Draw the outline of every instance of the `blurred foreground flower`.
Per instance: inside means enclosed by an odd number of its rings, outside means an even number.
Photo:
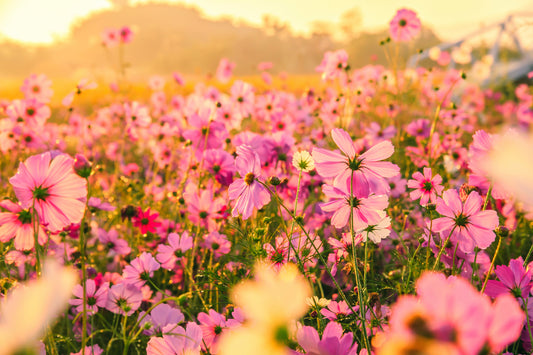
[[[51,259],[45,262],[43,276],[39,279],[30,281],[17,287],[4,298],[0,305],[0,355],[10,354],[22,347],[31,346],[44,334],[46,327],[67,305],[73,289],[77,282],[77,277],[74,270],[60,265],[57,261]]]
[[[533,135],[519,134],[508,134],[496,139],[493,145],[493,149],[481,160],[481,165],[491,180],[502,187],[508,192],[513,194],[518,200],[530,206],[533,206]]]
[[[306,280],[298,271],[297,267],[293,264],[286,264],[277,272],[265,264],[257,264],[255,270],[255,280],[244,282],[233,289],[232,298],[235,304],[241,308],[247,319],[245,325],[227,332],[221,337],[219,350],[222,355],[246,354],[265,355],[289,354],[290,350],[286,345],[289,339],[289,322],[296,320],[303,316],[307,310],[308,306],[306,299],[311,296],[311,290]]]

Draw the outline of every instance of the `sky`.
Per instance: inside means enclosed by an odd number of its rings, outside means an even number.
[[[204,0],[180,0],[184,3],[198,7],[209,17],[218,17],[228,15],[243,19],[253,24],[259,25],[263,14],[271,14],[289,23],[297,33],[306,33],[313,21],[322,21],[337,22],[342,13],[357,6],[362,14],[363,28],[367,30],[373,30],[385,27],[393,16],[397,9],[405,7],[416,11],[424,24],[429,26],[444,40],[454,40],[476,29],[481,25],[501,20],[508,14],[530,10],[533,16],[533,0],[379,0]],[[67,35],[71,24],[78,19],[88,15],[92,12],[112,7],[108,0],[0,0],[0,36],[28,43],[48,43]],[[147,2],[140,0],[132,0],[133,4]],[[165,2],[181,2],[168,0]]]

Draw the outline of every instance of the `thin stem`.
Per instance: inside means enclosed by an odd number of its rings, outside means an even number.
[[[450,232],[447,238],[442,244],[437,257],[433,266],[432,270],[434,271],[438,265],[441,257],[445,249],[447,244],[451,237],[456,227],[455,225]]]
[[[500,249],[502,237],[500,235],[498,238],[498,242],[497,247],[490,266],[485,278],[481,291],[481,293],[484,293],[484,291],[488,282],[488,280],[491,274],[494,267],[495,261],[497,256]]]

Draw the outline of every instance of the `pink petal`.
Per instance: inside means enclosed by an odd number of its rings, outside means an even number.
[[[332,138],[341,151],[347,156],[351,159],[353,159],[356,153],[354,147],[353,142],[351,138],[347,132],[340,128],[336,128],[331,131]]]
[[[360,156],[360,160],[364,160],[366,164],[371,161],[377,161],[385,159],[390,157],[394,152],[394,147],[390,141],[383,141],[374,146],[368,150]]]

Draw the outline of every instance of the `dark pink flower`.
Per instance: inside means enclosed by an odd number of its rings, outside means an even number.
[[[509,266],[501,265],[496,266],[495,273],[500,281],[494,280],[489,280],[486,287],[485,293],[493,298],[503,294],[509,294],[517,298],[526,299],[528,296],[532,288],[531,280],[532,276],[530,271],[525,269],[523,265],[523,260],[520,256],[519,258],[510,260]]]
[[[426,168],[426,166],[423,170],[423,174],[417,171],[412,176],[413,178],[406,183],[409,188],[414,188],[415,190],[410,192],[410,197],[412,200],[416,200],[420,198],[420,205],[425,206],[429,203],[427,202],[436,203],[437,195],[441,194],[444,188],[441,184],[443,180],[439,174],[432,176],[431,168]]]
[[[156,212],[151,215],[149,207],[145,212],[139,206],[138,210],[137,215],[132,218],[133,226],[140,228],[141,234],[145,234],[149,232],[151,233],[155,233],[157,228],[160,224],[160,222],[156,221],[159,215],[160,214]]]

